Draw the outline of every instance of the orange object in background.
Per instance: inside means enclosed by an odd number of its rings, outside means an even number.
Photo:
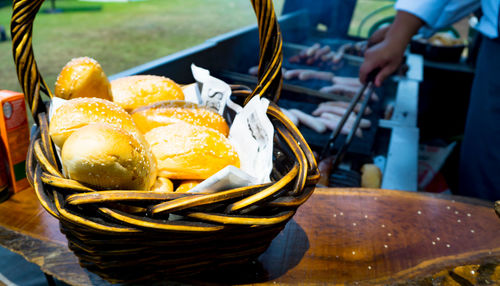
[[[27,188],[29,184],[26,178],[25,164],[29,143],[29,129],[24,98],[22,93],[4,90],[0,90],[0,103],[2,108],[0,108],[0,134],[5,150],[6,160],[8,163],[8,175],[10,183],[9,188],[15,193]]]

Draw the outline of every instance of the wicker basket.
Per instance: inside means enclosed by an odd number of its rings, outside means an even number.
[[[69,247],[79,259],[82,266],[112,282],[128,282],[189,275],[205,270],[255,259],[266,250],[272,240],[292,217],[299,206],[309,198],[319,177],[316,162],[308,145],[295,126],[287,119],[273,102],[266,111],[275,129],[273,160],[272,183],[228,190],[212,194],[169,193],[161,194],[142,191],[96,191],[77,182],[63,177],[54,152],[54,147],[48,134],[47,106],[41,99],[41,91],[52,98],[51,92],[38,71],[31,44],[33,20],[44,0],[15,0],[11,25],[14,57],[20,82],[38,127],[32,137],[27,160],[27,176],[43,207],[60,221],[61,231],[67,236]],[[233,94],[246,97],[247,102],[253,95],[265,95],[277,101],[281,87],[282,39],[271,0],[251,0],[258,19],[260,44],[259,83],[253,91],[233,85]]]

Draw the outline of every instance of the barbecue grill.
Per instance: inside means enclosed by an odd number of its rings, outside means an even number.
[[[360,187],[359,170],[364,163],[375,163],[383,170],[382,188],[413,191],[417,191],[417,173],[419,132],[417,125],[418,85],[422,81],[423,61],[420,55],[407,54],[406,63],[408,70],[405,75],[394,76],[375,91],[379,97],[379,101],[371,101],[369,106],[374,111],[367,117],[372,123],[371,129],[363,130],[363,138],[354,138],[338,170],[331,174],[330,186]],[[247,73],[250,68],[258,64],[258,31],[256,25],[233,31],[208,40],[204,43],[111,76],[110,79],[137,74],[153,74],[167,76],[180,83],[191,83],[195,81],[189,69],[192,63],[210,70],[211,74],[231,84],[238,84],[254,87],[258,78]],[[316,43],[329,46],[334,50],[344,44],[356,42],[363,39],[351,37],[333,37],[329,34],[316,31],[309,23],[310,17],[307,11],[300,11],[283,15],[279,21],[284,40],[283,49],[284,58],[283,67],[287,69],[299,68],[322,69],[317,67],[304,66],[296,63],[290,63],[287,59],[304,48]],[[326,83],[316,80],[305,81],[291,80],[284,80],[283,89],[278,105],[285,108],[296,108],[309,113],[320,103],[327,100],[339,100],[348,101],[349,99],[340,95],[322,93],[317,90]],[[340,66],[335,68],[335,75],[356,77],[363,58],[355,55],[345,55]],[[299,129],[313,150],[319,152],[328,139],[329,133],[319,134],[307,127],[301,125]],[[388,119],[384,119],[384,113],[389,105],[393,106],[392,116]],[[346,136],[342,135],[335,142],[334,146],[341,146]]]

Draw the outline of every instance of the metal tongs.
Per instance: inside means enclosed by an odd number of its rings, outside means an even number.
[[[337,127],[331,134],[329,139],[324,146],[320,155],[320,161],[330,155],[335,155],[330,153],[334,146],[336,140],[347,120],[357,104],[364,95],[361,107],[357,115],[352,128],[348,134],[344,143],[340,148],[336,155],[332,164],[332,173],[336,169],[343,158],[353,138],[355,133],[358,128],[371,96],[374,90],[374,80],[380,69],[375,69],[367,77],[367,81],[352,99],[346,111],[343,115]]]

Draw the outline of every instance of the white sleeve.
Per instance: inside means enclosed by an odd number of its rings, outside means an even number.
[[[398,0],[395,5],[395,9],[398,11],[403,11],[407,12],[416,16],[426,23],[427,25],[432,27],[438,20],[444,10],[446,6],[451,0]]]
[[[418,17],[426,23],[428,32],[434,32],[441,28],[447,27],[467,16],[474,11],[479,8],[481,4],[480,0],[398,0],[394,8],[399,11],[404,11],[412,14]]]

